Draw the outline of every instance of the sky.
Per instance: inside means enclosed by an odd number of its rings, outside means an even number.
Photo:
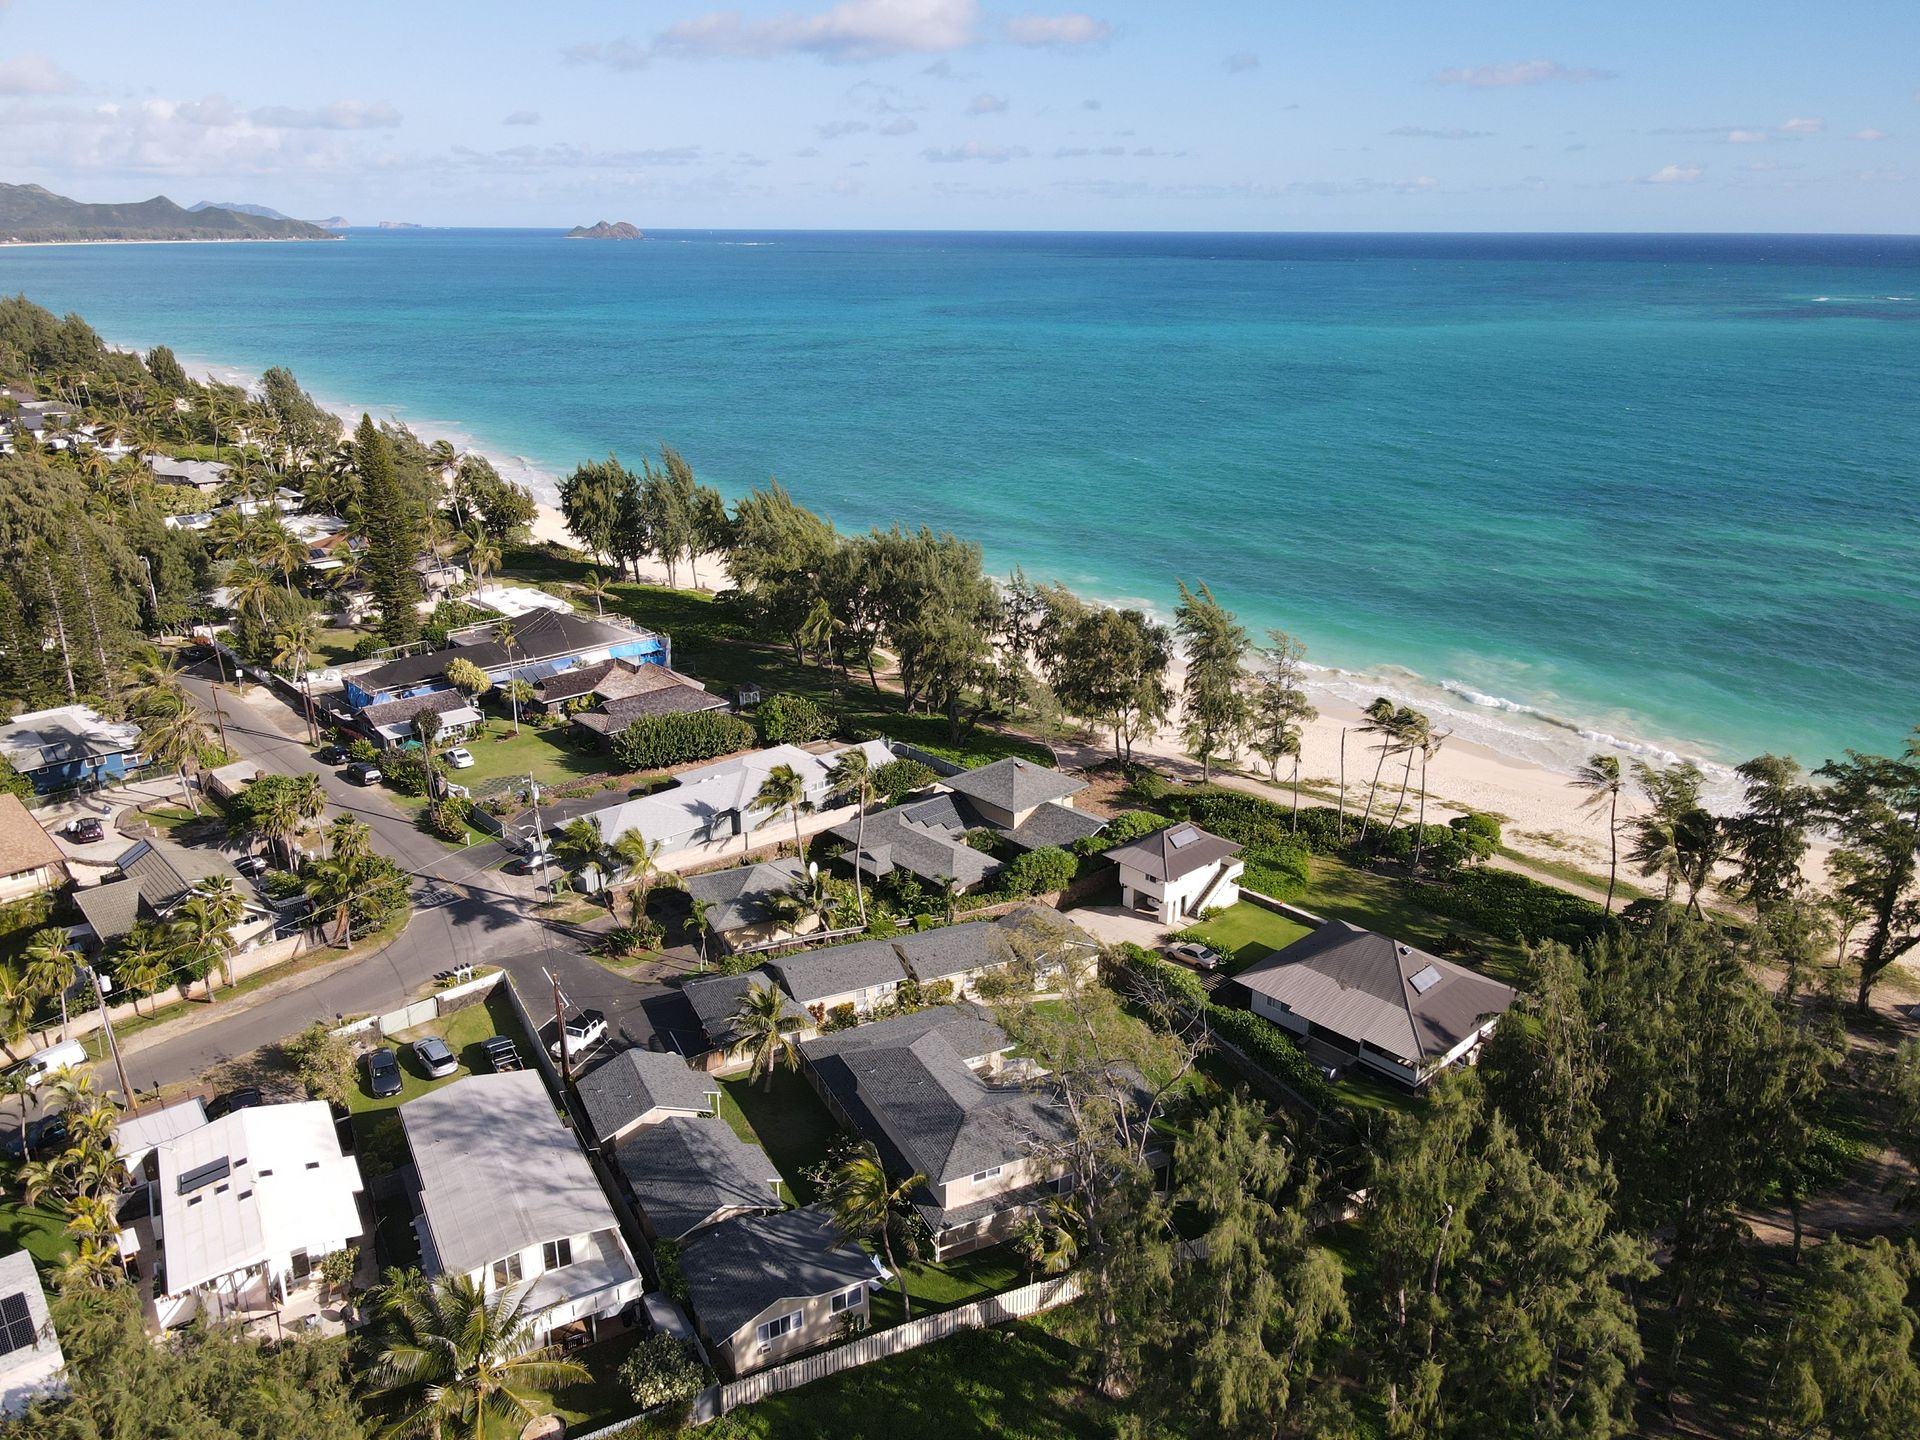
[[[266,4],[248,0],[0,0],[0,176],[89,200],[233,201],[268,205],[302,218],[476,226],[565,226],[610,218],[653,228],[1216,230],[1911,232],[1920,228],[1920,4],[1912,0],[1661,0],[1523,0],[1011,0],[722,0],[583,0]]]

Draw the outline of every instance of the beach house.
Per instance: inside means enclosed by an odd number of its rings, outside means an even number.
[[[670,665],[670,640],[618,618],[594,619],[542,609],[501,623],[511,628],[511,640],[496,639],[493,623],[450,632],[448,648],[375,663],[343,673],[345,697],[354,710],[453,688],[444,676],[448,663],[458,657],[476,666],[496,685],[513,678],[535,683],[570,669],[619,657],[648,665]]]
[[[856,1245],[838,1238],[829,1213],[817,1206],[766,1215],[736,1217],[705,1230],[690,1240],[680,1256],[698,1326],[720,1368],[736,1377],[791,1358],[869,1324],[868,1283],[876,1278],[870,1257]]]
[[[1329,920],[1283,949],[1239,972],[1234,979],[1248,991],[1252,1010],[1302,1039],[1311,1055],[1332,1068],[1355,1062],[1408,1086],[1419,1087],[1450,1066],[1470,1060],[1517,995],[1512,988],[1456,964],[1342,920]]]
[[[143,761],[139,726],[110,720],[85,704],[71,704],[20,714],[0,726],[0,754],[43,795],[78,788],[103,786],[119,781]]]
[[[673,1119],[719,1113],[720,1092],[715,1084],[702,1072],[690,1068],[682,1057],[673,1053],[630,1048],[619,1050],[572,1083],[587,1115],[595,1146],[609,1146],[637,1131]]]
[[[193,489],[201,494],[212,494],[225,484],[229,476],[229,468],[223,463],[195,460],[183,460],[158,454],[145,456],[146,463],[157,483]]]
[[[1239,900],[1238,883],[1244,872],[1240,846],[1186,821],[1162,828],[1103,853],[1118,867],[1122,906],[1152,914],[1166,927],[1177,927],[1213,909],[1230,907]]]
[[[225,857],[210,849],[185,847],[157,837],[134,842],[116,861],[116,877],[98,885],[76,889],[72,898],[96,945],[103,948],[126,936],[141,919],[169,919],[207,881],[225,879],[241,900],[241,918],[228,930],[228,943],[235,952],[249,948],[272,936],[276,916]]]

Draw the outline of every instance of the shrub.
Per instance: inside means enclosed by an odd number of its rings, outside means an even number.
[[[1468,836],[1450,827],[1433,824],[1421,827],[1416,824],[1400,827],[1381,837],[1380,854],[1410,865],[1417,844],[1420,848],[1422,870],[1430,874],[1443,876],[1451,874],[1473,858]]]
[[[1305,1054],[1280,1027],[1252,1012],[1214,1004],[1207,1007],[1207,1020],[1213,1032],[1320,1109],[1332,1109],[1339,1103],[1336,1092]]]
[[[462,656],[457,656],[447,662],[443,674],[448,683],[471,698],[476,699],[490,689],[492,683],[484,670],[472,661]]]
[[[1142,769],[1133,775],[1126,788],[1129,795],[1139,803],[1151,805],[1165,798],[1173,787],[1165,778],[1150,770]]]
[[[1457,817],[1449,822],[1449,828],[1459,833],[1465,841],[1472,859],[1477,862],[1485,861],[1498,851],[1502,840],[1502,828],[1499,820],[1490,815],[1475,812]]]
[[[920,988],[920,1001],[923,1006],[928,1007],[942,1005],[951,1001],[954,995],[954,985],[952,981],[944,978],[928,982]]]
[[[355,736],[346,747],[351,760],[358,763],[380,763],[381,751],[370,741],[364,737]]]
[[[1121,813],[1109,821],[1102,836],[1094,837],[1099,843],[1098,848],[1107,849],[1139,839],[1160,829],[1171,823],[1167,817],[1143,810],[1129,810]]]
[[[464,842],[467,834],[467,823],[472,807],[469,799],[459,796],[447,796],[430,804],[425,811],[424,820],[427,829],[441,839],[455,843]]]
[[[891,805],[900,803],[905,797],[934,783],[939,777],[931,767],[920,761],[909,759],[899,759],[887,763],[874,770],[871,775],[871,782],[874,792],[882,797]]]
[[[773,745],[783,743],[802,744],[831,734],[832,725],[827,715],[811,699],[793,693],[778,693],[763,700],[755,710],[753,722],[762,744]]]
[[[1246,869],[1241,883],[1247,888],[1276,900],[1287,901],[1296,899],[1305,893],[1311,882],[1311,857],[1306,847],[1294,843],[1280,842],[1250,846],[1242,852]]]
[[[282,1047],[307,1093],[314,1098],[345,1106],[355,1083],[355,1057],[345,1039],[332,1034],[327,1023],[316,1021]]]
[[[686,1343],[664,1333],[657,1332],[644,1337],[620,1366],[619,1377],[637,1404],[645,1410],[690,1399],[705,1387],[706,1374]]]
[[[1556,940],[1576,948],[1598,935],[1604,927],[1604,911],[1599,904],[1513,872],[1475,867],[1462,872],[1447,885],[1434,887],[1425,897],[1431,910],[1468,923],[1502,939],[1519,942]]]
[[[423,751],[416,749],[390,751],[379,763],[384,783],[401,795],[422,796],[429,792],[429,766]],[[432,773],[446,774],[445,762],[437,757],[432,764]]]
[[[680,1244],[669,1237],[654,1241],[653,1251],[662,1289],[675,1303],[690,1308],[691,1300],[690,1288],[680,1261]]]
[[[968,847],[976,851],[990,856],[996,854],[998,838],[993,831],[985,829],[966,831],[963,838]]]
[[[1074,880],[1078,867],[1075,858],[1059,847],[1043,846],[1018,856],[1006,867],[1002,877],[1002,887],[1006,894],[1017,897],[1052,893],[1065,889]]]
[[[369,633],[362,635],[355,641],[352,652],[352,657],[357,660],[374,658],[385,646],[385,640],[378,634]]]
[[[831,1032],[851,1028],[858,1023],[857,1013],[852,1003],[846,1002],[832,1006],[828,1011],[820,1025],[823,1032]]]
[[[724,713],[714,711],[643,717],[635,720],[613,738],[612,747],[616,762],[626,771],[657,769],[716,758],[750,748],[754,743],[754,727],[746,721]]]
[[[1115,947],[1114,953],[1134,979],[1151,990],[1160,990],[1200,1012],[1209,1003],[1207,993],[1198,978],[1190,971],[1158,956],[1135,944],[1125,943]]]

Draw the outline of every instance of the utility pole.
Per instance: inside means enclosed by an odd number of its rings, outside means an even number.
[[[530,772],[528,777],[531,803],[536,839],[535,852],[539,860],[542,886],[551,892],[548,856],[539,810],[540,788],[536,779]]]
[[[231,755],[224,726],[224,716],[220,701],[221,682],[211,682],[210,689],[213,701],[213,706],[222,752]]]
[[[97,969],[88,965],[86,971],[95,994],[102,1022],[129,1114],[133,1115],[138,1113],[135,1093],[127,1077]]]
[[[570,1062],[568,1038],[563,1007],[563,999],[557,974],[549,973],[549,977],[552,982],[556,1023],[560,1052],[561,1077],[564,1084],[570,1082]]]
[[[309,733],[309,745],[317,745],[318,739],[311,693],[311,670],[304,670],[301,677],[305,708],[305,716]]]

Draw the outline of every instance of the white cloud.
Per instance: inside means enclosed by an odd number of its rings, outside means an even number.
[[[1410,126],[1400,126],[1386,133],[1393,137],[1447,140],[1464,140],[1488,138],[1492,132],[1459,128],[1430,128]]]
[[[914,133],[918,128],[917,122],[907,116],[899,115],[879,126],[878,133],[882,135],[896,137]]]
[[[538,124],[541,118],[540,113],[536,111],[526,110],[515,110],[505,117],[501,123],[512,126],[528,126]]]
[[[1754,144],[1767,143],[1771,137],[1765,131],[1749,129],[1733,129],[1726,133],[1725,144]]]
[[[69,93],[79,88],[78,80],[61,69],[48,57],[38,54],[24,54],[0,62],[0,96],[12,97],[37,96]]]
[[[793,158],[800,159],[818,158],[822,152],[816,147],[806,147],[794,152]]]
[[[1615,78],[1611,72],[1587,67],[1570,67],[1558,61],[1542,59],[1443,69],[1435,77],[1439,83],[1463,85],[1474,88],[1504,88],[1558,82],[1577,83]]]
[[[1792,117],[1778,127],[1782,133],[1793,134],[1815,134],[1824,131],[1826,123],[1823,117]]]
[[[392,104],[385,101],[365,102],[357,100],[342,100],[311,109],[277,106],[264,107],[254,111],[251,117],[256,124],[269,128],[286,129],[361,130],[392,128],[401,125],[402,115]]]
[[[715,12],[670,26],[655,39],[653,53],[691,58],[763,58],[792,53],[815,54],[830,60],[849,62],[871,61],[907,53],[936,53],[959,49],[978,42],[979,0],[843,0],[829,9],[813,15],[789,13],[762,20],[749,20],[736,11]]]
[[[602,42],[586,42],[570,46],[561,53],[568,64],[601,64],[617,71],[634,71],[644,69],[650,63],[651,55],[646,49],[625,38]]]
[[[1857,141],[1870,142],[1876,142],[1888,138],[1887,133],[1876,128],[1868,127],[1855,132],[1851,138]]]
[[[1238,52],[1225,58],[1222,66],[1230,73],[1238,74],[1256,70],[1261,64],[1260,56],[1252,52]]]
[[[923,159],[938,163],[955,163],[975,161],[992,164],[1000,164],[1011,160],[1027,158],[1030,153],[1025,147],[986,145],[970,140],[964,144],[941,149],[929,148],[922,151]]]
[[[1009,109],[1009,103],[1004,97],[983,93],[974,97],[967,107],[967,113],[977,116],[1004,113]]]
[[[1657,184],[1688,184],[1698,182],[1702,177],[1704,168],[1696,164],[1682,164],[1674,163],[1665,166],[1644,178],[1644,183]]]
[[[1070,48],[1103,43],[1111,37],[1111,26],[1084,13],[1070,13],[1054,16],[1028,14],[1014,17],[1006,22],[1005,33],[1008,40],[1017,45],[1032,47]]]
[[[829,140],[868,132],[872,127],[867,121],[832,121],[814,127],[820,138]]]
[[[1102,109],[1102,101],[1096,98],[1089,98],[1081,101],[1081,108],[1090,111],[1098,111]]]

